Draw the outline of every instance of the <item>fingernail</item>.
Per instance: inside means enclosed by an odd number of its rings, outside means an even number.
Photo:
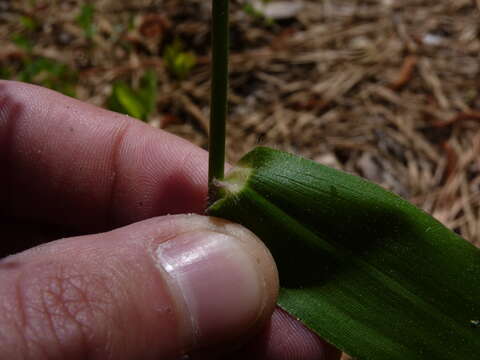
[[[173,293],[180,297],[185,307],[187,325],[190,329],[191,346],[210,344],[229,339],[230,335],[238,334],[241,329],[246,329],[253,326],[261,314],[263,308],[265,293],[264,279],[260,271],[254,255],[248,251],[241,241],[233,236],[211,231],[200,231],[186,233],[160,244],[156,253],[160,265],[169,276]]]

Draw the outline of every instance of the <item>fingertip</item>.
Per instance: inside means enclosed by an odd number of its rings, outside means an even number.
[[[255,332],[268,320],[274,308],[278,291],[278,276],[275,264],[270,253],[254,234],[239,225],[219,219],[191,216],[183,218],[191,223],[194,219],[203,221],[205,231],[190,232],[160,244],[156,251],[160,266],[167,274],[173,292],[186,309],[190,323],[193,350],[209,348],[216,345],[228,344],[232,341],[237,342]],[[177,221],[181,221],[177,216]]]
[[[39,358],[43,348],[48,348],[48,359],[75,358],[80,354],[91,354],[91,358],[106,358],[125,359],[150,357],[171,358],[202,349],[226,346],[249,337],[269,317],[275,301],[278,284],[276,269],[270,254],[253,234],[238,225],[198,215],[179,215],[151,219],[106,233],[59,240],[5,259],[2,266],[9,269],[9,275],[0,277],[0,321],[7,325],[2,328],[25,329],[21,331],[10,331],[8,338],[0,337],[0,358],[25,343],[32,348],[32,358]]]

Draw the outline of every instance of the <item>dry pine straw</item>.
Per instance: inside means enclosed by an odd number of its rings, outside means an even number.
[[[232,162],[256,145],[261,144],[297,153],[325,164],[363,176],[392,190],[413,202],[474,243],[480,244],[480,154],[479,39],[479,1],[391,0],[304,0],[302,10],[292,18],[269,26],[242,11],[243,1],[232,2],[231,111],[228,134],[228,155]],[[159,78],[158,112],[149,120],[152,124],[182,136],[201,146],[206,146],[209,96],[209,2],[201,0],[136,1],[134,7],[130,1],[99,0],[95,2],[97,30],[92,46],[88,45],[75,21],[80,4],[75,1],[54,1],[42,9],[42,30],[36,39],[34,52],[69,64],[81,73],[76,96],[98,105],[104,105],[114,80],[126,78],[136,83],[147,66],[155,68]],[[160,55],[165,44],[177,36],[182,38],[189,49],[197,52],[199,63],[186,81],[176,81],[166,70]],[[28,10],[30,1],[0,1],[10,6],[0,17],[0,40],[18,29],[18,15]],[[22,54],[20,50],[5,42],[1,62]],[[132,30],[124,25],[133,20]]]

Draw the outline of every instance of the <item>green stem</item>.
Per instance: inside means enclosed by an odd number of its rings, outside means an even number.
[[[215,202],[216,197],[216,192],[214,182],[215,179],[222,180],[224,176],[225,148],[228,85],[229,21],[229,0],[212,0],[212,54],[211,97],[210,131],[209,136],[209,175],[208,179],[209,195],[209,203]]]

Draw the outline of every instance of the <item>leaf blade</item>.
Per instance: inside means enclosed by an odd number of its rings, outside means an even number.
[[[257,148],[242,159],[238,166],[252,169],[242,190],[234,194],[224,193],[224,197],[209,208],[208,212],[243,224],[257,234],[271,250],[279,268],[282,288],[279,304],[322,336],[343,350],[361,359],[436,359],[469,358],[480,351],[480,330],[470,325],[480,314],[480,254],[478,250],[423,212],[399,197],[363,180],[288,154],[265,148]]]

